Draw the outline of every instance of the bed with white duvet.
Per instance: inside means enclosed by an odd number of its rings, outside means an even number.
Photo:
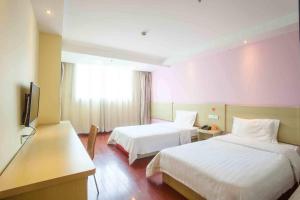
[[[232,133],[222,136],[215,137],[208,140],[166,149],[157,154],[147,167],[145,176],[149,177],[158,172],[163,172],[185,185],[208,200],[272,200],[277,199],[292,187],[295,183],[299,183],[300,169],[300,159],[298,146],[286,144],[278,143],[277,137],[280,120],[272,119],[243,119],[235,117],[233,119]]]
[[[145,176],[149,177],[159,172],[165,173],[180,182],[205,198],[209,200],[275,200],[292,187],[295,183],[299,182],[300,168],[300,159],[297,146],[279,143],[266,142],[257,140],[250,137],[241,137],[236,134],[227,134],[227,135],[215,137],[207,140],[176,147],[166,149],[157,154],[147,167]]]
[[[193,135],[197,134],[197,128],[193,126],[195,122],[196,118],[197,112],[189,111],[181,111],[177,110],[176,113],[176,118],[174,122],[168,122],[134,126],[120,127],[114,129],[109,138],[107,143],[120,145],[128,154],[129,164],[132,164],[138,157],[138,155],[143,155],[153,153],[160,151],[165,148],[172,147],[184,144],[190,143]]]
[[[108,144],[117,144],[121,145],[124,150],[128,152],[129,159],[129,164],[132,164],[138,157],[138,155],[148,154],[150,153],[157,152],[165,148],[186,144],[191,142],[191,137],[197,133],[197,129],[195,127],[191,127],[181,126],[173,122],[167,122],[163,123],[158,123],[154,124],[133,126],[121,127],[114,129],[108,140]]]

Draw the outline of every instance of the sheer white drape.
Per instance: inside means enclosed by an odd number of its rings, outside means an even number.
[[[123,70],[120,68],[112,68],[100,66],[90,65],[63,63],[62,98],[62,117],[61,115],[62,120],[70,120],[78,133],[87,133],[91,124],[95,124],[99,127],[101,131],[111,131],[114,127],[148,123],[150,120],[150,95],[151,73],[145,72],[139,72],[127,70]]]
[[[151,114],[150,110],[151,104],[151,83],[152,79],[151,77],[151,73],[140,72],[139,74],[140,76],[139,81],[140,79],[141,93],[141,102],[140,100],[141,106],[141,111],[140,115],[141,123],[144,124],[149,124],[151,120]]]

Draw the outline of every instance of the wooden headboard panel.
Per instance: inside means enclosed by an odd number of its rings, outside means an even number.
[[[151,105],[151,118],[153,119],[157,119],[171,121],[173,120],[173,103],[161,102],[152,102]]]
[[[173,106],[173,119],[175,119],[177,110],[194,111],[198,112],[195,124],[197,126],[216,124],[221,130],[225,130],[225,104],[180,104],[174,103]],[[210,114],[215,114],[219,116],[219,120],[209,119],[208,116]],[[215,111],[212,111],[214,107]]]
[[[275,107],[266,107],[244,106],[226,105],[226,132],[231,132],[232,127],[233,117],[247,118],[248,119],[259,118],[280,119],[280,125],[278,135],[278,141],[285,143],[300,145],[300,107],[295,108]]]

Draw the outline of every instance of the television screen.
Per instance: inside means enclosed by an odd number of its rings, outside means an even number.
[[[30,126],[30,123],[34,121],[38,116],[39,108],[39,102],[40,92],[40,88],[32,82],[31,81],[30,88],[30,92],[28,96],[27,95],[26,105],[26,109],[25,126]]]

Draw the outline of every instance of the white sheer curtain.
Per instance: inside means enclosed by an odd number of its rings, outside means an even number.
[[[151,73],[148,73],[143,72],[139,73],[140,77],[139,76],[141,91],[141,101],[140,99],[141,107],[140,106],[141,110],[140,116],[141,122],[143,124],[149,124],[151,121],[151,114],[150,110],[151,104],[151,84],[152,80]]]
[[[78,133],[87,133],[91,124],[95,124],[99,127],[101,131],[109,131],[118,126],[123,126],[149,123],[150,119],[150,94],[151,74],[146,72],[140,72],[125,70],[120,68],[100,66],[80,64],[63,63],[62,98],[62,117],[61,115],[62,120],[70,120]]]

